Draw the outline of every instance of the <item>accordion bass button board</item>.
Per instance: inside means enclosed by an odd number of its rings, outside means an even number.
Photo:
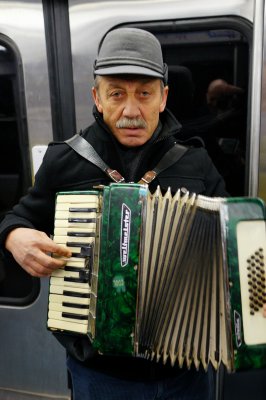
[[[248,296],[242,296],[241,299],[243,323],[244,340],[247,345],[253,345],[266,343],[266,328],[265,319],[261,319],[261,310],[266,301],[266,272],[265,265],[266,261],[265,223],[264,221],[241,221],[237,226],[237,234],[239,269],[240,283],[241,289],[243,293],[248,293]]]
[[[266,282],[265,259],[266,243],[264,202],[256,198],[211,198],[179,191],[173,195],[170,190],[162,194],[159,187],[152,195],[144,184],[112,184],[98,190],[79,192],[68,192],[58,193],[56,203],[54,239],[56,243],[67,246],[72,252],[71,258],[67,259],[65,267],[54,272],[51,277],[48,310],[48,328],[88,336],[94,346],[101,354],[131,355],[159,362],[207,368],[210,363],[217,369],[222,362],[228,370],[258,368],[266,365],[266,320],[263,316],[263,306],[266,302]]]
[[[247,369],[265,367],[266,363],[266,318],[263,317],[263,304],[266,304],[266,265],[265,261],[266,247],[266,235],[265,206],[262,200],[255,198],[229,198],[221,204],[221,219],[222,233],[225,250],[225,266],[227,270],[228,278],[228,293],[227,297],[228,301],[228,308],[230,311],[230,322],[232,329],[232,338],[234,350],[234,369]]]

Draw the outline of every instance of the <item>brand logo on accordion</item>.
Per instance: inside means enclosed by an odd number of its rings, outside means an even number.
[[[131,215],[131,211],[127,205],[123,203],[122,205],[121,216],[121,233],[120,238],[121,236],[120,247],[120,252],[121,266],[124,267],[128,264],[129,252],[130,235]]]

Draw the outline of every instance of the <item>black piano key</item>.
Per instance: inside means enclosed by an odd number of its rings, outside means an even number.
[[[66,282],[81,283],[89,283],[89,277],[87,278],[80,278],[68,277],[64,277],[64,281]]]
[[[83,304],[79,304],[67,302],[62,302],[62,306],[67,307],[81,309],[89,309],[89,305]]]
[[[74,272],[78,272],[79,274],[79,278],[84,279],[85,279],[89,280],[91,273],[90,263],[88,262],[85,267],[86,268],[80,268],[72,266],[69,265],[65,266],[64,270],[67,271]]]
[[[90,275],[90,271],[87,269],[82,269],[84,270],[80,270],[79,273],[80,279],[87,279],[85,280],[89,281]]]
[[[79,278],[76,279],[85,279],[88,281],[89,281],[91,273],[91,270],[87,268],[79,268],[68,266],[67,266],[63,269],[66,271],[74,272],[78,272],[79,274]],[[71,279],[73,279],[72,277]],[[77,278],[73,278],[75,279]]]
[[[90,293],[84,293],[72,291],[66,290],[64,290],[63,293],[63,295],[72,297],[85,298],[90,298]]]
[[[81,252],[80,250],[81,255],[87,257],[91,257],[93,253],[93,246],[90,246],[86,245],[88,246],[84,245],[86,246],[81,246]]]
[[[67,236],[78,237],[95,237],[95,232],[67,232]]]
[[[85,247],[90,247],[94,246],[90,243],[78,242],[72,242],[68,241],[70,242],[66,242],[66,246],[71,247],[80,247],[78,248]]]
[[[88,320],[88,316],[86,315],[74,314],[63,312],[62,311],[62,316],[63,318],[67,318],[81,320]]]
[[[96,219],[94,218],[68,218],[68,222],[71,223],[96,223]]]
[[[91,257],[93,254],[93,244],[80,243],[76,242],[67,242],[66,245],[68,247],[74,247],[80,248],[80,253],[78,253],[72,252],[72,255],[75,254],[74,257],[77,257],[76,253],[81,255],[81,257]]]
[[[85,258],[83,259],[87,258],[87,256],[81,253],[76,253],[72,252],[71,257],[78,258]]]
[[[97,212],[97,208],[80,208],[70,207],[69,210],[69,212],[89,212],[87,213],[92,212]]]
[[[65,271],[80,272],[81,270],[81,268],[69,265],[65,266],[64,269]]]

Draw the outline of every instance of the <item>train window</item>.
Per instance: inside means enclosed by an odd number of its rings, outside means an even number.
[[[233,196],[248,194],[246,189],[248,157],[247,125],[248,117],[247,110],[249,79],[249,60],[251,37],[249,25],[235,19],[226,18],[217,20],[201,20],[189,22],[184,25],[183,21],[166,23],[159,25],[155,23],[133,25],[149,30],[157,36],[162,46],[165,60],[169,68],[169,94],[167,106],[181,123],[183,127],[179,137],[186,142],[197,142],[196,137],[201,139],[218,170],[224,177],[228,192]]]
[[[2,220],[5,214],[19,199],[25,192],[31,181],[25,110],[25,100],[22,95],[24,92],[20,58],[19,53],[16,47],[8,38],[0,36],[0,190],[1,194],[0,199],[0,220]],[[6,255],[0,259],[0,304],[18,305],[25,306],[35,299],[39,290],[39,281],[32,278],[18,266],[11,256]]]
[[[226,181],[227,188],[231,195],[240,195],[245,193],[245,160],[247,117],[246,113],[247,107],[248,75],[248,43],[244,36],[235,30],[214,30],[193,32],[182,36],[190,43],[185,46],[179,45],[176,58],[171,50],[171,45],[164,44],[165,57],[169,64],[169,78],[170,94],[169,107],[181,122],[183,126],[182,137],[186,140],[195,136],[202,138],[209,153],[215,165]],[[200,58],[195,54],[199,54],[195,49],[200,43]],[[178,34],[177,39],[179,43],[183,41]],[[174,65],[183,66],[178,68]],[[179,102],[175,101],[178,96]]]

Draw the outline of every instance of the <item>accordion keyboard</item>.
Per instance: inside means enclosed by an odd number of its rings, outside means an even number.
[[[53,272],[50,279],[50,286],[48,312],[48,328],[56,330],[65,330],[77,333],[86,334],[88,329],[88,322],[90,299],[91,285],[90,285],[92,265],[97,257],[95,250],[95,245],[97,233],[97,214],[99,203],[99,198],[96,194],[59,194],[57,197],[55,219],[54,240],[57,244],[61,244],[68,247],[72,253],[71,258],[67,259],[64,269],[59,269]]]

